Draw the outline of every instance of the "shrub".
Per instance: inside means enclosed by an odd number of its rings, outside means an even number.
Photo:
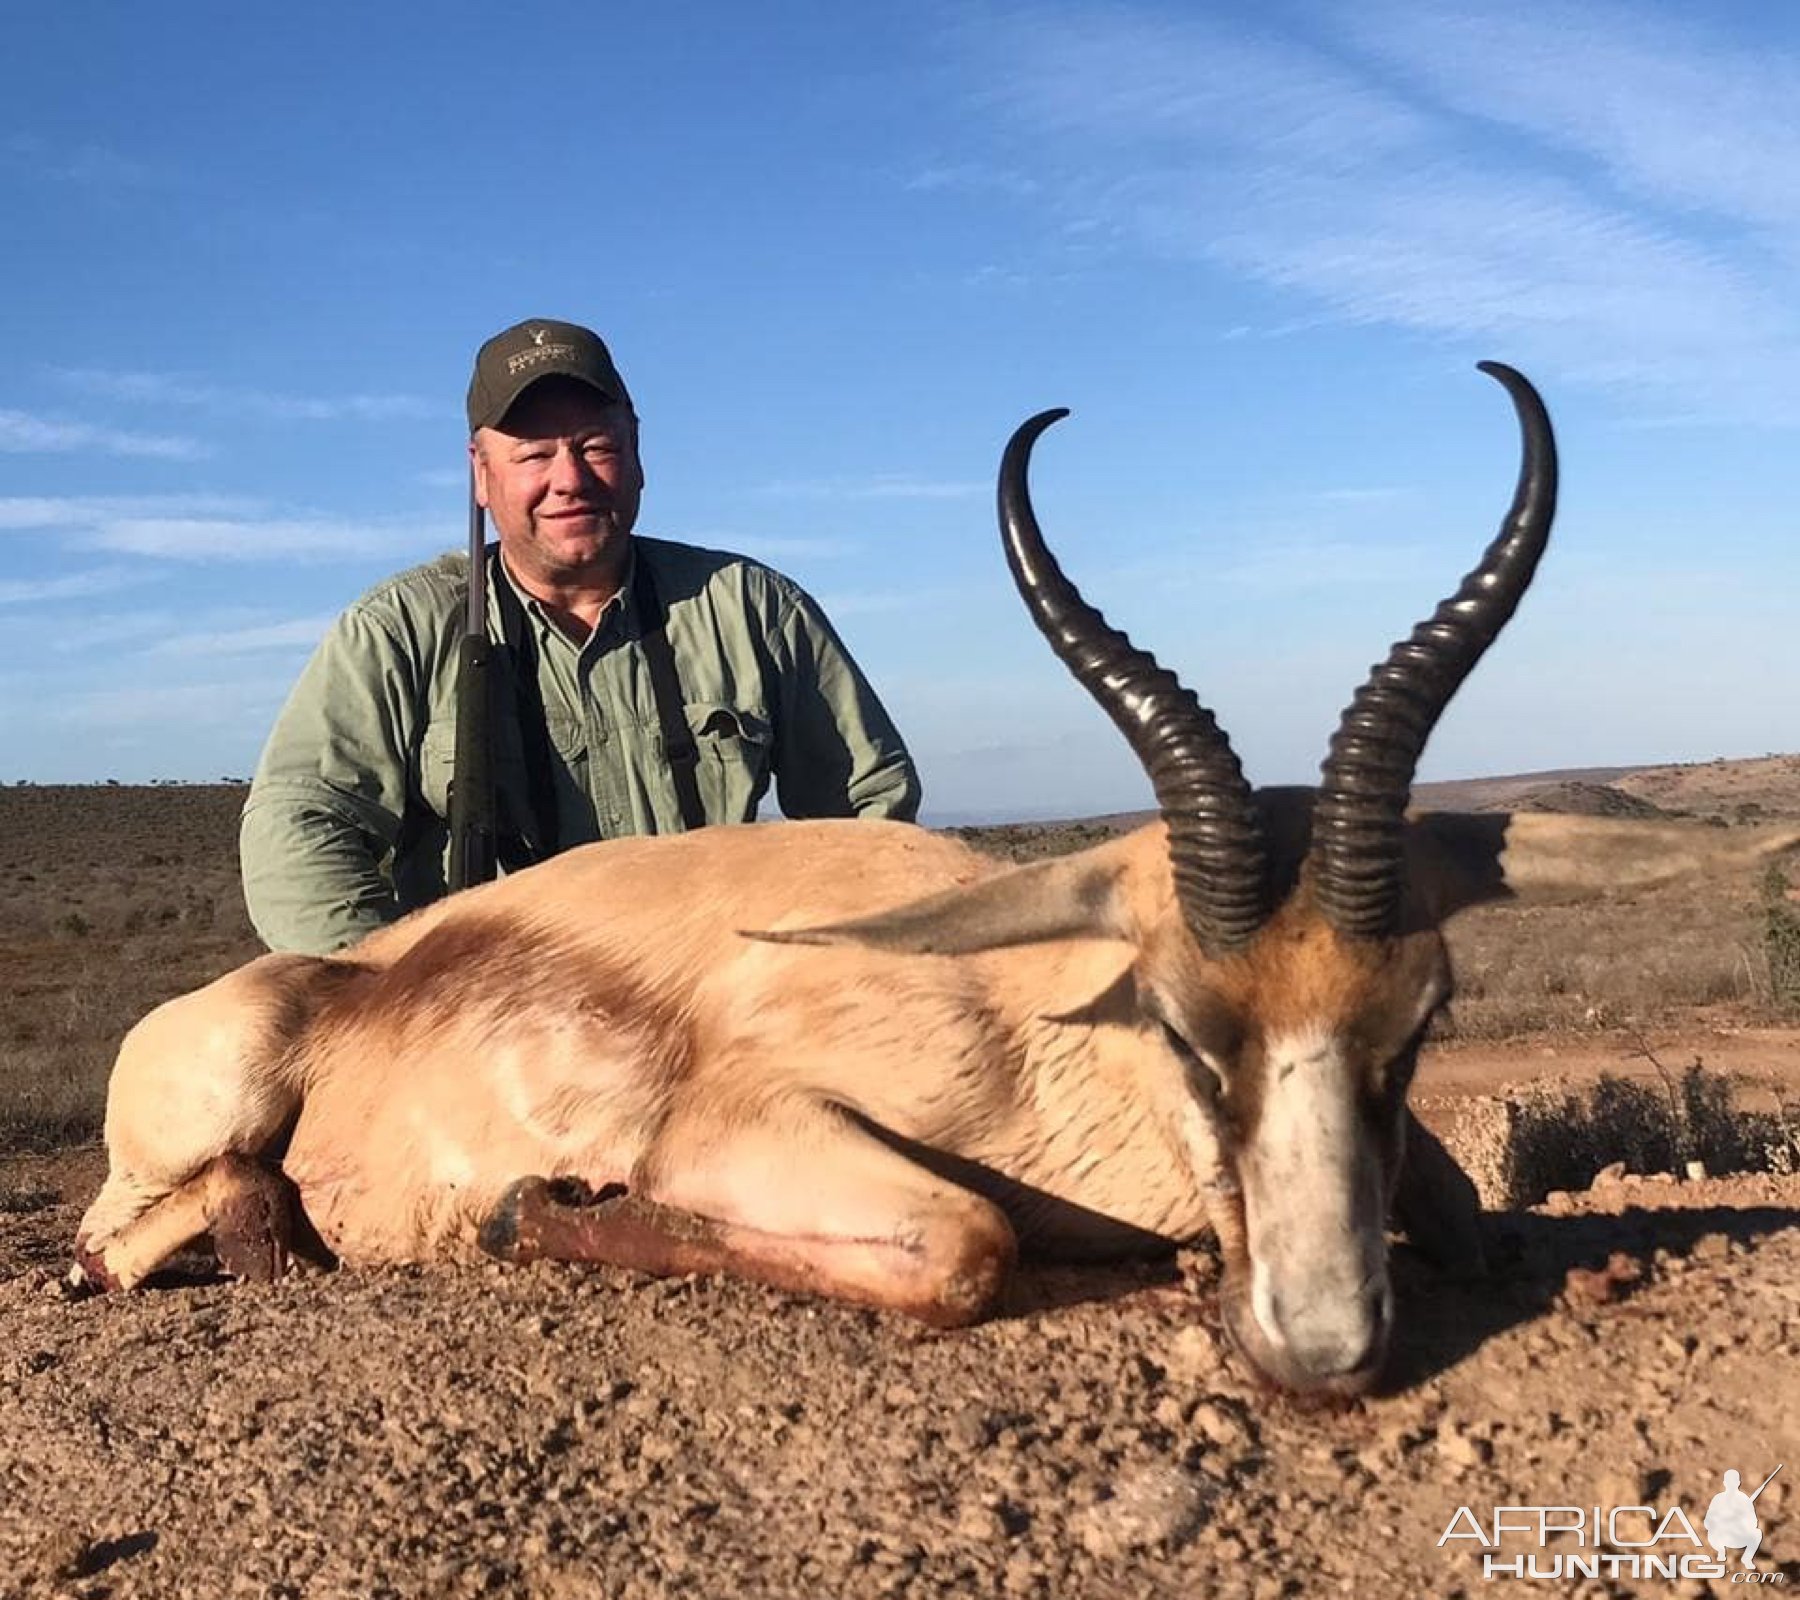
[[[1762,897],[1763,943],[1768,965],[1771,996],[1777,1005],[1789,1010],[1800,1010],[1800,914],[1789,897],[1789,880],[1780,866],[1771,866],[1765,876]]]

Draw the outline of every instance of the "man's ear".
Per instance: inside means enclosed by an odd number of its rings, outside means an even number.
[[[470,438],[468,446],[472,477],[472,484],[476,502],[485,509],[489,507],[487,475],[487,465],[479,431]]]
[[[636,467],[637,489],[640,495],[648,481],[644,467],[641,446],[641,434],[640,419],[634,408],[628,408],[628,414],[630,421],[630,435],[633,459]]]

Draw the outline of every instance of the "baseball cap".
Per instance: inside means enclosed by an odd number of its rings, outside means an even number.
[[[489,338],[478,350],[467,397],[469,430],[497,426],[525,389],[538,380],[550,376],[567,376],[587,383],[609,399],[629,405],[629,394],[603,341],[588,328],[556,319],[527,319]]]

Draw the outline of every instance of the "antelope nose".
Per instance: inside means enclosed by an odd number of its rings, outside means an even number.
[[[1259,1319],[1272,1343],[1294,1365],[1318,1379],[1344,1377],[1365,1372],[1380,1359],[1386,1344],[1391,1315],[1391,1292],[1384,1275],[1345,1295],[1290,1297],[1271,1290]]]

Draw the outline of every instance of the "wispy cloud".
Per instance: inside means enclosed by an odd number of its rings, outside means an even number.
[[[124,403],[195,409],[238,415],[250,414],[276,420],[307,421],[376,421],[430,417],[446,409],[413,394],[357,393],[332,397],[308,397],[220,385],[181,375],[82,368],[56,370],[55,376],[81,392]]]
[[[239,561],[356,558],[408,549],[430,548],[434,534],[416,525],[387,522],[355,522],[326,518],[272,518],[253,519],[158,517],[122,517],[99,522],[81,536],[81,544],[116,553],[171,560]]]
[[[1231,589],[1283,596],[1340,595],[1353,590],[1404,595],[1418,583],[1421,572],[1429,574],[1444,563],[1443,551],[1426,544],[1347,537],[1265,535],[1234,541],[1235,547],[1246,552],[1235,556],[1215,552],[1198,565],[1193,559],[1171,561],[1167,556],[1144,557],[1102,568],[1085,580],[1094,593],[1169,595],[1189,590],[1210,593]]]
[[[0,580],[0,605],[36,604],[71,599],[81,599],[128,589],[142,581],[140,576],[121,568],[104,567],[40,580]]]
[[[912,609],[917,602],[916,597],[890,592],[844,592],[820,595],[820,604],[830,617],[839,621],[850,616],[887,613]]]
[[[1037,195],[1042,186],[1037,180],[1018,170],[984,163],[963,161],[931,166],[917,170],[904,179],[903,187],[909,191],[926,193],[948,191],[989,194],[997,192],[1018,197]]]
[[[138,685],[83,692],[70,696],[58,712],[65,720],[85,726],[139,730],[149,727],[164,731],[189,726],[244,724],[248,718],[264,719],[271,701],[277,702],[291,685],[286,679],[232,678],[220,681]]]
[[[124,457],[175,460],[195,460],[210,453],[206,446],[190,438],[139,433],[90,423],[43,417],[17,410],[0,409],[0,452],[20,454],[59,453],[86,451]]]
[[[692,530],[667,531],[658,528],[653,536],[705,548],[736,552],[770,562],[834,560],[854,555],[866,547],[848,538],[800,536],[764,535],[756,532],[738,533],[712,530],[696,532]]]
[[[852,500],[887,499],[918,500],[954,499],[991,492],[991,486],[981,482],[924,480],[898,475],[881,475],[869,478],[839,478],[796,480],[778,480],[759,486],[755,493],[780,498],[823,500],[837,499]]]
[[[1793,177],[1800,168],[1800,128],[1792,113],[1800,98],[1800,59],[1721,38],[1705,26],[1703,10],[1688,15],[1596,0],[1542,0],[1527,13],[1493,4],[1398,5],[1378,2],[1344,11],[1343,24],[1357,44],[1412,78],[1444,105],[1522,132],[1592,161],[1615,185],[1655,204],[1703,213],[1735,226],[1766,226],[1791,243],[1800,214]]]
[[[1118,7],[1038,7],[994,14],[957,32],[981,86],[972,91],[1009,147],[1027,153],[1070,240],[1203,263],[1300,296],[1343,321],[1392,325],[1482,344],[1548,372],[1651,393],[1689,412],[1800,424],[1792,371],[1800,350],[1800,313],[1790,289],[1800,258],[1800,130],[1788,110],[1800,96],[1800,67],[1792,55],[1723,43],[1694,13],[1654,18],[1631,6],[1556,1],[1527,15],[1492,1],[1427,7],[1386,3],[1312,15],[1348,32],[1313,40],[1242,29],[1223,19],[1152,17]]]
[[[240,497],[197,494],[185,495],[103,496],[26,496],[0,497],[0,531],[80,528],[119,518],[247,515],[260,509],[260,503]]]
[[[1318,502],[1330,505],[1355,506],[1381,506],[1390,505],[1413,498],[1417,493],[1416,489],[1400,486],[1372,486],[1368,487],[1344,487],[1320,490],[1311,497]]]
[[[69,184],[89,188],[143,188],[156,186],[166,180],[156,169],[105,146],[89,142],[70,145],[55,143],[36,135],[14,134],[0,141],[0,167],[37,181]]]
[[[312,649],[333,622],[335,613],[322,614],[250,626],[185,632],[158,641],[148,653],[159,656],[194,658],[249,655]]]
[[[427,552],[447,545],[446,530],[436,524],[394,517],[348,519],[273,508],[258,500],[234,496],[197,494],[128,496],[0,497],[0,532],[53,532],[66,547],[173,561],[210,560],[244,561],[357,558]]]

